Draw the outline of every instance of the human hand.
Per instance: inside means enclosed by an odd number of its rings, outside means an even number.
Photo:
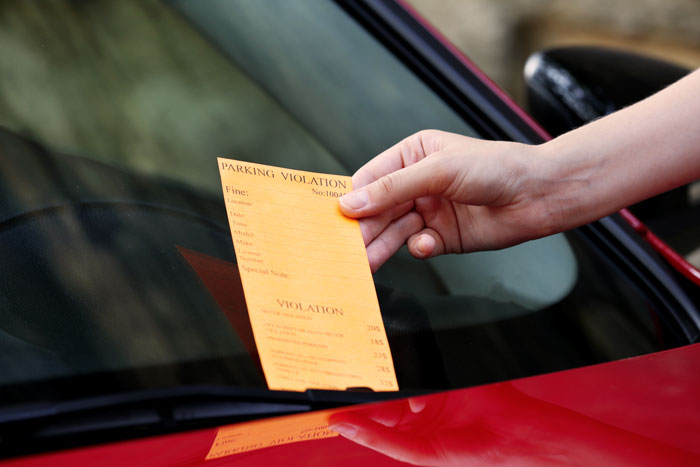
[[[410,253],[417,258],[427,258],[446,253],[459,253],[488,249],[498,249],[557,231],[560,222],[545,195],[547,184],[542,182],[545,171],[533,153],[536,147],[516,143],[486,141],[434,130],[426,130],[412,135],[371,160],[356,172],[353,178],[354,191],[339,199],[341,211],[349,217],[359,218],[371,268],[373,273],[406,242]]]

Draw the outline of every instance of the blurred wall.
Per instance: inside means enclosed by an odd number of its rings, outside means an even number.
[[[523,104],[524,86],[521,72],[528,56],[539,49],[565,45],[600,45],[626,49],[645,53],[693,68],[700,67],[700,0],[589,0],[583,1],[559,0],[407,0],[410,4],[518,101]]]

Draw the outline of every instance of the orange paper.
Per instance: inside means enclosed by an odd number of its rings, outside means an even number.
[[[352,189],[350,177],[305,172],[219,158],[218,162],[233,241],[252,328],[266,380],[270,389],[303,391],[308,388],[343,389],[350,387],[366,387],[376,390],[398,390],[398,385],[358,221],[344,217],[339,210],[337,198]]]
[[[304,414],[242,423],[220,428],[210,450],[205,459],[209,460],[264,448],[304,441],[309,441],[337,436],[336,432],[330,430],[328,426],[330,415],[338,410],[328,410]]]

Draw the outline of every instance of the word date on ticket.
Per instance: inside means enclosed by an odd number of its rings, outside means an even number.
[[[351,387],[366,387],[376,390],[398,390],[398,384],[358,221],[344,217],[338,208],[338,198],[351,190],[351,177],[306,172],[220,158],[218,162],[229,222],[252,329],[269,389],[302,391],[309,388],[344,389]]]

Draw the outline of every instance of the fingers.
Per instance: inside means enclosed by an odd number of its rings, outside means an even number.
[[[424,410],[426,406],[428,401],[428,397],[414,397],[408,399],[408,404],[410,409],[412,413],[416,414],[420,413]]]
[[[372,272],[374,272],[405,244],[408,238],[423,228],[423,219],[418,213],[411,211],[388,225],[367,247],[367,254]]]
[[[391,173],[413,164],[424,158],[432,153],[437,151],[442,144],[441,138],[442,132],[431,130],[424,130],[408,137],[376,156],[364,165],[353,175],[352,180],[354,190],[363,187],[389,173]]]
[[[450,176],[445,176],[445,169],[440,162],[440,158],[432,157],[420,161],[412,165],[387,174],[363,187],[351,192],[340,198],[339,202],[341,211],[349,217],[357,218],[375,215],[427,195],[441,194],[450,181]]]
[[[412,256],[419,259],[425,259],[440,255],[445,253],[446,249],[444,241],[438,232],[430,228],[426,228],[418,232],[413,234],[408,238],[407,245],[408,249]]]
[[[434,457],[433,453],[420,437],[391,428],[385,426],[358,414],[349,412],[341,415],[332,417],[328,427],[350,440],[400,461],[419,465],[423,465]]]
[[[398,172],[403,172],[408,168],[424,160],[429,156],[438,152],[443,148],[451,135],[447,133],[433,130],[425,130],[412,135],[378,155],[363,166],[354,174],[352,179],[354,191],[341,198],[341,210],[350,217],[360,217],[375,214],[391,207],[401,204],[401,201],[394,200],[394,204],[385,204],[381,207],[377,207],[371,212],[365,209],[366,204],[382,198],[381,193],[377,193],[377,184],[368,192],[361,189],[376,183],[390,183],[396,177],[401,178],[401,175],[394,175]],[[413,199],[410,195],[396,194],[405,198],[404,202]],[[358,215],[352,215],[360,210],[362,208],[362,213]],[[427,173],[425,178],[430,178]],[[388,181],[383,179],[389,177]],[[409,185],[403,188],[409,188]]]
[[[378,423],[386,427],[394,427],[408,423],[415,419],[415,414],[411,412],[409,406],[405,400],[399,400],[373,406],[364,407],[359,409],[349,411],[353,413],[361,416]]]
[[[378,215],[362,219],[360,225],[365,245],[367,245],[373,241],[390,223],[404,215],[413,208],[413,202],[407,202],[393,208]]]

